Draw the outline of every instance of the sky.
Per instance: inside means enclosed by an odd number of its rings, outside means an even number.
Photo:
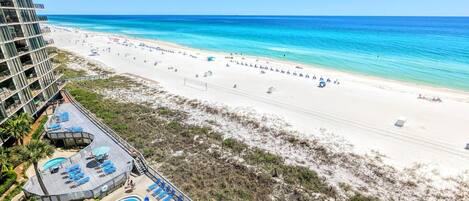
[[[320,15],[383,16],[469,16],[469,0],[32,0],[36,3],[43,3],[47,8],[39,13],[44,14],[91,14],[108,15],[112,14],[119,15],[133,14],[146,15]]]

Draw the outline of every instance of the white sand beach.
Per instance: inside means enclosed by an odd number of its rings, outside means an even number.
[[[403,168],[418,164],[427,164],[429,170],[435,170],[444,176],[454,176],[469,169],[469,150],[464,149],[469,141],[469,93],[446,89],[435,88],[345,73],[307,65],[237,54],[212,52],[189,48],[159,41],[138,39],[105,33],[99,33],[69,28],[51,26],[52,31],[47,37],[53,39],[57,47],[101,63],[119,73],[131,73],[157,82],[168,91],[185,97],[207,101],[214,104],[222,104],[232,107],[280,118],[292,125],[289,129],[298,131],[305,138],[322,133],[321,129],[333,134],[332,139],[353,145],[353,153],[366,154],[375,151],[386,156],[385,162],[398,168]],[[401,128],[394,126],[395,122],[402,117],[406,119],[405,125]],[[326,87],[318,88],[320,77],[325,79]],[[208,61],[208,57],[214,57],[212,61]]]

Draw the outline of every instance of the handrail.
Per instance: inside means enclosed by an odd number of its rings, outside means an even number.
[[[134,157],[135,161],[141,164],[144,168],[145,175],[146,175],[154,181],[156,178],[160,178],[164,180],[168,184],[181,196],[182,196],[184,200],[192,201],[192,199],[183,192],[157,171],[151,167],[142,154],[125,140],[120,137],[116,132],[97,118],[94,114],[90,112],[85,108],[77,101],[75,99],[67,90],[62,90],[63,93],[76,108],[86,116],[87,116],[90,121],[94,124],[120,146],[130,155]]]

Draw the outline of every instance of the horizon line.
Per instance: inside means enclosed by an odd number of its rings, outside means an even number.
[[[42,15],[46,15],[69,16],[73,15],[74,16],[235,16],[258,17],[270,17],[268,16],[277,17],[469,17],[469,15],[459,15],[461,16],[455,15],[282,15],[268,14],[264,15],[250,14],[39,14]]]

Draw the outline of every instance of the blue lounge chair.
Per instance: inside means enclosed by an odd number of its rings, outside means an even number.
[[[76,133],[83,132],[83,128],[78,126],[75,126],[67,128],[68,131]]]
[[[148,187],[147,191],[153,191],[159,184],[161,180],[162,179],[157,178],[157,181],[152,184]]]
[[[108,164],[110,165],[105,166],[102,168],[104,172],[105,171],[111,169],[115,169],[115,166],[112,164]]]
[[[116,167],[115,169],[114,167],[110,169],[106,169],[105,168],[104,173],[108,175],[114,173],[116,171]]]
[[[80,165],[78,164],[74,164],[76,165],[73,165],[67,168],[66,171],[66,172],[70,172],[75,171],[79,169],[80,169]]]
[[[171,195],[167,196],[167,197],[162,200],[164,201],[170,201],[173,197],[175,195]]]
[[[166,191],[163,191],[158,194],[158,198],[161,199],[168,194]]]
[[[73,177],[69,177],[73,180],[76,181],[84,177],[85,176],[83,172],[81,172],[77,174],[72,176]]]
[[[89,182],[90,178],[91,177],[86,177],[76,182],[77,185],[79,186],[84,184],[88,182]]]
[[[61,122],[65,122],[69,121],[69,113],[68,112],[64,112],[60,114],[59,117],[59,118]]]
[[[183,201],[183,200],[182,196],[177,196],[177,199],[175,200],[179,201]]]
[[[156,196],[154,197],[157,198],[162,199],[166,194],[167,196],[167,192],[163,190],[164,191],[162,191]]]
[[[60,124],[54,123],[48,126],[49,131],[50,130],[57,130],[61,129],[61,128]]]
[[[153,191],[152,196],[154,197],[160,193],[163,189],[159,187]]]
[[[102,169],[103,168],[106,166],[114,164],[111,162],[113,161],[107,160],[105,161],[99,165]]]

